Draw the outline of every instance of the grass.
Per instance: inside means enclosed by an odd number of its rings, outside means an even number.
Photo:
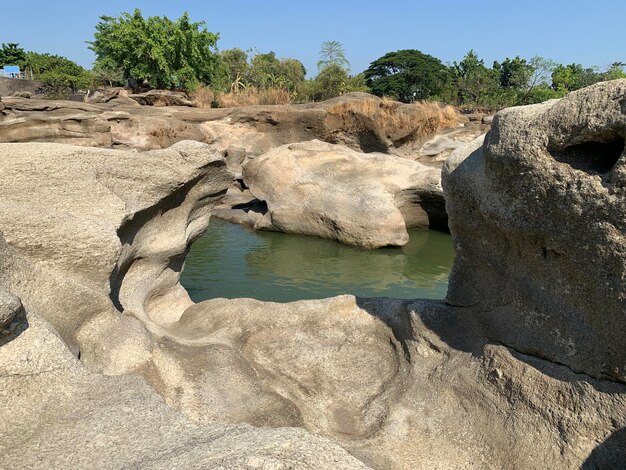
[[[439,129],[453,127],[459,123],[459,115],[453,107],[434,102],[422,101],[409,104],[405,104],[385,98],[381,99],[373,98],[369,99],[348,100],[338,103],[329,108],[329,113],[333,114],[346,123],[358,121],[353,118],[359,115],[364,118],[373,121],[380,130],[385,134],[388,139],[396,140],[409,138],[414,140],[429,136]]]
[[[233,92],[216,94],[213,90],[205,87],[200,87],[192,94],[192,98],[198,108],[203,108],[216,107],[225,108],[256,105],[274,105],[287,104],[291,102],[291,96],[289,92],[282,88],[273,87],[265,89],[258,89],[252,86],[250,86],[236,93]]]

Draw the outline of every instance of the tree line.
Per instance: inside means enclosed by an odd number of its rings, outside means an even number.
[[[494,62],[490,67],[471,49],[459,62],[445,64],[439,59],[415,49],[390,52],[372,62],[365,71],[352,76],[343,46],[337,40],[322,43],[316,76],[307,80],[305,66],[296,58],[278,58],[274,52],[245,51],[239,48],[217,51],[218,34],[208,31],[204,22],[192,22],[186,12],[177,20],[156,16],[145,18],[138,8],[133,13],[123,13],[116,17],[102,16],[95,29],[94,39],[87,44],[97,57],[92,70],[87,70],[66,58],[57,55],[25,51],[14,43],[2,44],[0,51],[0,64],[19,65],[36,78],[45,82],[59,93],[100,86],[129,86],[136,89],[155,88],[194,91],[202,88],[211,90],[214,95],[224,94],[237,95],[251,91],[282,90],[289,101],[301,102],[325,100],[351,91],[363,91],[405,102],[420,100],[436,100],[462,106],[497,108],[538,102],[560,97],[569,92],[600,81],[626,77],[624,63],[616,61],[604,70],[597,67],[586,68],[579,64],[559,64],[541,57],[523,58],[518,56]]]

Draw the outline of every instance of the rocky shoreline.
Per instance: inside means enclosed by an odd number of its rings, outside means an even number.
[[[5,117],[0,122],[0,141],[0,156],[0,323],[9,326],[0,337],[0,454],[6,468],[232,468],[236,469],[617,468],[624,462],[626,418],[626,264],[625,79],[591,86],[557,101],[498,112],[486,137],[456,148],[443,166],[443,193],[456,253],[447,301],[367,299],[346,296],[281,304],[245,299],[214,299],[194,304],[178,282],[190,244],[206,229],[211,213],[239,178],[232,166],[257,153],[242,169],[242,181],[253,181],[258,167],[274,159],[270,181],[289,176],[291,152],[325,153],[340,141],[353,149],[337,151],[336,159],[378,159],[371,146],[354,148],[360,134],[344,122],[333,131],[321,126],[329,103],[300,109],[178,110],[136,107],[136,112],[77,105],[3,99]],[[185,132],[157,137],[151,134],[156,119],[188,124]],[[279,221],[285,208],[250,183]],[[395,202],[382,210],[386,215],[395,208],[407,226],[398,196],[387,187]],[[187,138],[164,149],[141,151],[155,145]],[[378,136],[390,154],[400,148]],[[404,151],[405,165],[422,164]],[[202,130],[202,139],[187,135]]]

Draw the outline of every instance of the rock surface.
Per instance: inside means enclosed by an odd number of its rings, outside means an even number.
[[[377,153],[364,154],[344,147],[314,140],[280,147],[250,160],[243,168],[243,182],[255,199],[245,202],[245,192],[234,198],[235,188],[224,203],[250,216],[248,224],[254,228],[269,228],[279,231],[318,236],[365,248],[375,248],[385,246],[401,246],[408,242],[407,227],[445,227],[447,222],[444,201],[439,181],[440,171],[403,158]],[[251,209],[259,201],[267,206],[267,213],[258,220],[258,211]],[[221,217],[228,216],[220,211],[224,206],[218,206],[216,214]]]
[[[0,330],[1,330],[9,326],[23,310],[23,307],[20,299],[9,292],[0,289]]]
[[[415,154],[418,147],[439,129],[457,126],[456,116],[449,111],[443,116],[436,105],[429,108],[427,113],[419,107],[388,101],[363,93],[351,93],[325,102],[300,105],[254,106],[225,109],[205,109],[189,108],[186,100],[175,106],[137,106],[137,100],[148,104],[163,99],[180,99],[169,94],[157,93],[126,95],[119,88],[97,93],[88,99],[89,103],[12,98],[5,98],[7,116],[0,120],[0,142],[20,142],[43,141],[102,147],[115,146],[148,150],[168,147],[179,140],[194,140],[214,144],[221,152],[231,146],[245,149],[247,153],[257,155],[284,144],[315,139],[346,145],[364,152],[380,151],[406,156]],[[71,132],[60,132],[70,121],[72,122]],[[92,122],[96,122],[100,125],[94,130]]]
[[[185,93],[165,90],[152,90],[144,93],[130,94],[129,98],[137,102],[141,105],[148,106],[187,106],[191,107],[195,104],[188,99]]]
[[[626,381],[626,158],[624,151],[626,132],[626,79],[600,84],[572,93],[563,99],[533,106],[508,109],[497,114],[483,144],[479,140],[455,152],[444,167],[444,185],[457,256],[450,280],[448,302],[476,312],[488,329],[490,338],[516,348],[566,365],[575,371],[597,377]]]
[[[574,145],[587,141],[589,129],[609,137],[624,129],[617,112],[625,81],[584,90],[558,103],[506,111],[496,117],[486,145],[459,149],[448,167],[446,191],[454,190],[450,213],[458,258],[449,292],[449,302],[340,297],[280,304],[244,299],[216,299],[192,305],[178,280],[190,242],[204,230],[212,206],[218,202],[234,178],[220,153],[202,144],[183,142],[169,149],[145,153],[51,144],[0,144],[0,288],[20,297],[26,311],[13,333],[0,339],[0,454],[8,467],[264,468],[491,469],[595,468],[625,462],[626,384],[593,368],[597,361],[606,359],[605,337],[592,327],[587,337],[588,364],[580,356],[558,357],[559,337],[543,335],[534,325],[548,318],[570,329],[571,304],[582,312],[596,298],[591,288],[565,297],[560,289],[572,284],[566,261],[528,265],[536,250],[531,235],[516,242],[511,228],[531,220],[549,225],[549,240],[569,240],[570,228],[561,218],[577,216],[585,205],[587,217],[607,217],[586,230],[576,226],[578,256],[587,266],[577,274],[594,289],[603,281],[617,289],[605,301],[620,311],[597,307],[616,334],[610,337],[617,352],[626,349],[616,318],[624,312],[618,280],[601,276],[623,258],[613,214],[624,202],[620,160],[604,176],[568,167],[582,164],[578,147],[567,152],[570,119],[583,119]],[[569,192],[557,193],[561,213],[545,212],[556,220],[536,220],[538,208],[549,209],[552,202],[539,193],[544,184],[566,181],[565,176],[579,179]],[[527,294],[536,282],[551,288],[541,298],[551,300],[553,311],[532,310]],[[543,167],[545,137],[561,162]],[[526,132],[532,145],[515,154],[503,149],[516,149],[517,132]],[[508,195],[511,174],[527,190]],[[592,170],[606,167],[603,160],[591,159]],[[513,317],[506,302],[519,306]],[[607,243],[600,228],[613,236]],[[505,320],[510,332],[501,335]]]

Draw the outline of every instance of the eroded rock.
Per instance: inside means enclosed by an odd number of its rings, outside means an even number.
[[[9,326],[23,310],[22,304],[19,298],[9,292],[0,289],[0,330],[1,330]]]
[[[450,280],[448,303],[466,307],[482,318],[491,338],[525,352],[550,359],[592,376],[626,381],[626,348],[624,343],[626,324],[626,160],[624,156],[626,81],[619,80],[600,84],[575,92],[560,100],[533,106],[512,108],[498,113],[483,143],[479,140],[455,152],[444,167],[444,186],[457,255]]]
[[[366,248],[395,245],[400,246],[408,242],[407,228],[420,227],[446,228],[445,206],[439,181],[440,171],[403,158],[382,154],[363,154],[342,146],[316,141],[310,141],[277,148],[248,162],[243,169],[243,180],[252,195],[267,205],[270,226],[273,230],[319,236]],[[260,226],[248,223],[256,228],[266,228],[265,216]]]
[[[451,212],[457,255],[448,302],[356,298],[351,296],[278,304],[245,299],[216,299],[192,305],[178,281],[189,244],[205,229],[210,211],[234,178],[218,151],[202,144],[184,143],[163,151],[139,153],[46,144],[0,144],[0,286],[22,297],[29,327],[0,348],[0,454],[8,467],[67,467],[340,468],[414,469],[419,468],[569,468],[624,461],[622,438],[626,422],[626,384],[594,368],[598,360],[607,358],[605,341],[623,352],[623,336],[619,336],[623,281],[619,212],[624,200],[620,157],[611,169],[603,158],[585,158],[585,143],[600,135],[611,150],[624,127],[618,112],[624,81],[584,90],[556,104],[505,111],[496,118],[485,148],[478,142],[456,154],[448,167],[446,190],[453,190]],[[605,316],[607,331],[590,322],[588,345],[573,344],[589,357],[574,355],[561,359],[555,321],[568,333],[572,311]],[[540,291],[554,309],[541,311],[528,294]],[[535,246],[542,225],[544,238],[563,258]],[[568,266],[576,248],[581,271],[572,277]],[[606,295],[607,305],[591,312],[600,295]],[[563,182],[565,191],[544,191]],[[284,426],[302,426],[323,436]],[[601,282],[609,282],[604,291],[595,291]],[[271,426],[257,429],[240,423]],[[579,216],[591,226],[577,225]]]

